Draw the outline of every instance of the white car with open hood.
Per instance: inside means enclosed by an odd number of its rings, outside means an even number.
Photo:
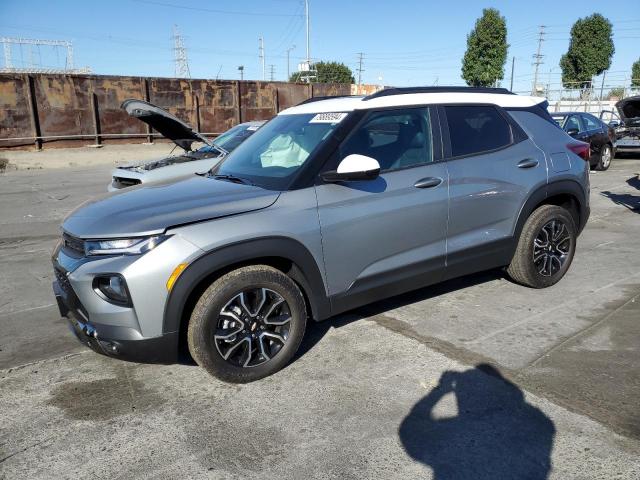
[[[133,99],[123,101],[122,108],[130,115],[146,123],[165,137],[171,140],[182,150],[179,154],[160,159],[134,163],[117,167],[112,173],[112,180],[108,187],[109,192],[143,183],[169,180],[197,173],[209,171],[213,167],[225,156],[256,131],[266,121],[254,121],[239,124],[225,132],[212,141],[193,129],[187,124],[168,112],[154,105],[144,101]],[[192,150],[192,145],[196,142],[205,144],[196,150]]]

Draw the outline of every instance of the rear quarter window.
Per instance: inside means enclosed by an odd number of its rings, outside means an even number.
[[[510,145],[513,141],[511,126],[495,107],[478,105],[476,106],[449,106],[445,107],[451,146],[451,153],[453,157],[472,155],[499,149]]]

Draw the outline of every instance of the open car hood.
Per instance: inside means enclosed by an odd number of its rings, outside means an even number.
[[[191,145],[194,141],[203,142],[207,144],[211,143],[206,137],[195,131],[187,124],[168,112],[150,103],[140,100],[132,99],[128,99],[123,102],[121,106],[129,115],[138,119],[149,125],[165,137],[171,140],[186,151],[191,151]]]
[[[624,122],[633,121],[633,123],[640,123],[640,96],[635,96],[623,99],[619,101],[615,104],[621,119]]]

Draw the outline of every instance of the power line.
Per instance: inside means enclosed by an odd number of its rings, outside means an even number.
[[[269,17],[291,17],[296,15],[288,14],[271,13],[261,12],[233,11],[214,9],[199,7],[193,7],[185,5],[180,5],[171,3],[152,0],[134,0],[135,2],[158,6],[194,11],[206,12],[219,14],[252,16]]]

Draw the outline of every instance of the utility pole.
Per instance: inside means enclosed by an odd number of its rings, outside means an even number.
[[[534,73],[534,77],[532,91],[532,95],[536,94],[537,85],[538,81],[538,74],[539,66],[543,63],[542,58],[545,57],[541,53],[542,44],[544,40],[545,30],[546,26],[542,25],[538,28],[540,28],[538,42],[537,53],[533,55],[534,60],[533,64],[535,67]]]
[[[600,93],[600,102],[602,102],[603,96],[603,92],[605,81],[606,74],[606,70],[603,72],[602,79]]]
[[[306,28],[306,61],[310,69],[310,30],[309,7],[309,1],[305,0],[305,6]]]
[[[272,81],[273,83],[275,76],[275,65],[273,64],[271,64],[269,65],[270,69],[270,81]]]
[[[289,81],[290,77],[290,52],[296,48],[296,45],[292,45],[291,47],[286,50],[287,62],[287,81]]]
[[[241,82],[243,80],[244,66],[242,65],[240,66],[238,66],[238,70],[240,74],[240,78]]]
[[[512,59],[511,73],[510,84],[510,91],[513,91],[514,74],[515,60],[515,56],[513,56]]]
[[[264,40],[262,36],[260,36],[259,39],[259,55],[261,63],[262,73],[262,80],[264,81],[266,80],[265,59],[264,44]]]
[[[358,83],[357,81],[358,87],[358,93],[360,93],[360,91],[362,83],[362,72],[364,71],[363,66],[364,53],[360,52],[358,54],[358,70],[357,68],[358,74]]]

